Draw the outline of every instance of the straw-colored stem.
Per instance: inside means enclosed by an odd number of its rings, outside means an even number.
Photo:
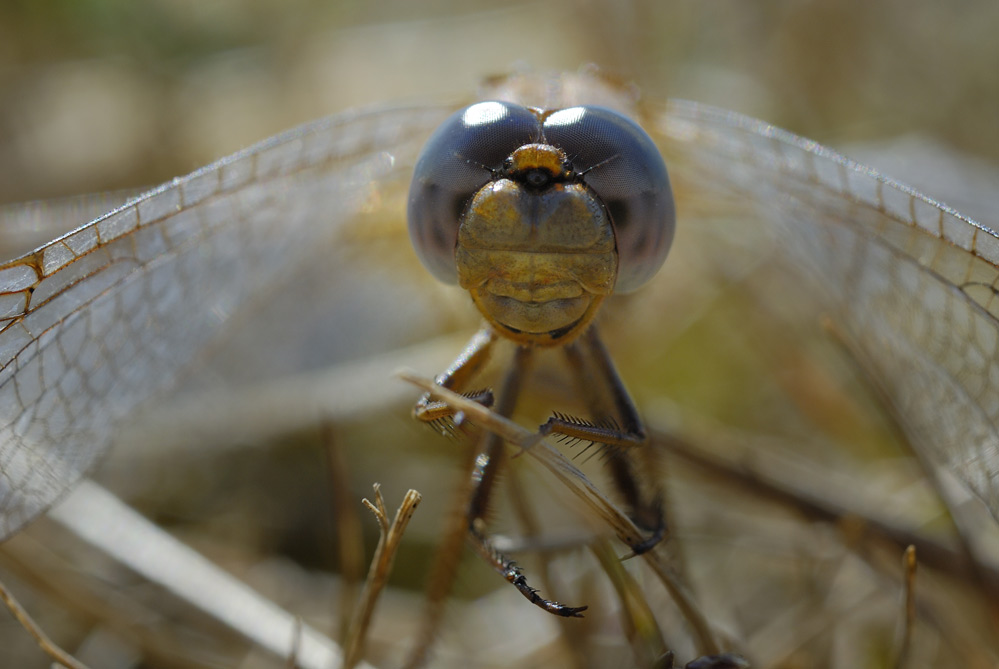
[[[904,669],[910,664],[912,637],[916,619],[915,579],[917,568],[916,548],[910,545],[906,550],[903,556],[904,583],[901,628],[896,651],[894,669]]]
[[[69,669],[87,669],[86,665],[77,660],[53,642],[30,616],[4,584],[0,581],[0,598],[14,617],[35,640],[39,647],[55,662]]]
[[[361,501],[375,516],[379,523],[381,534],[355,615],[348,631],[345,647],[344,668],[349,669],[357,663],[361,656],[368,628],[379,596],[388,580],[394,558],[404,532],[423,496],[410,488],[390,525],[380,490],[380,484],[374,485],[375,501],[374,505],[366,499]]]

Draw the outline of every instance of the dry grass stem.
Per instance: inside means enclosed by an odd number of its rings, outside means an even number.
[[[577,468],[557,450],[536,434],[507,419],[500,417],[487,408],[410,371],[401,371],[400,377],[428,392],[435,398],[445,402],[476,424],[495,433],[511,444],[519,447],[543,466],[611,528],[619,539],[631,548],[639,544],[645,539],[628,516],[623,512]],[[702,653],[709,655],[719,653],[719,646],[709,622],[658,550],[650,550],[641,556],[661,581],[691,626]]]
[[[341,580],[337,606],[338,616],[338,629],[335,637],[343,646],[346,641],[350,623],[354,616],[354,610],[364,572],[363,538],[360,518],[350,494],[349,478],[343,450],[337,442],[331,422],[324,422],[320,429],[326,459],[334,527]]]
[[[176,626],[161,626],[151,627],[141,623],[155,613],[147,606],[137,601],[108,596],[107,591],[74,566],[79,564],[79,551],[56,552],[61,544],[57,541],[40,542],[29,533],[22,533],[4,543],[0,555],[0,568],[15,575],[18,579],[39,594],[58,605],[60,609],[74,617],[89,621],[89,625],[97,625],[139,649],[148,660],[151,666],[180,669],[207,669],[209,665],[196,657],[200,649],[185,643]]]
[[[57,646],[35,622],[1,581],[0,583],[0,598],[14,617],[35,640],[39,647],[55,662],[69,669],[88,669],[85,665]]]
[[[905,669],[909,664],[911,653],[912,635],[916,620],[916,613],[915,580],[917,568],[917,561],[916,548],[910,545],[906,550],[903,556],[904,582],[902,622],[896,654],[895,669]]]
[[[390,524],[380,489],[380,484],[374,484],[375,504],[364,498],[361,502],[374,514],[379,523],[381,534],[368,574],[359,604],[349,629],[345,646],[344,668],[350,669],[358,662],[363,651],[364,641],[379,596],[387,582],[395,555],[407,526],[422,498],[417,491],[409,489]]]
[[[437,548],[432,571],[429,577],[420,625],[412,648],[404,665],[405,669],[415,669],[425,666],[430,656],[431,649],[440,632],[448,596],[455,578],[468,531],[467,509],[474,489],[472,474],[477,454],[474,448],[463,449],[461,466],[458,471],[459,484],[452,493],[452,499],[442,533],[442,538]]]
[[[112,559],[167,589],[170,593],[209,615],[255,644],[283,660],[290,654],[296,622],[293,615],[136,512],[107,490],[92,481],[84,479],[64,502],[49,511],[49,517]],[[341,648],[327,637],[308,625],[302,625],[298,662],[304,667],[326,668],[341,657]]]
[[[661,657],[667,649],[653,612],[639,585],[634,578],[623,566],[607,540],[598,540],[591,544],[590,549],[597,558],[615,590],[621,602],[621,622],[635,654],[636,666],[652,666],[657,658]]]
[[[862,531],[865,536],[892,544],[897,550],[912,545],[919,554],[922,563],[973,583],[979,582],[983,574],[988,582],[999,583],[999,573],[993,567],[973,563],[964,552],[893,522],[879,518],[853,496],[841,494],[823,483],[822,472],[811,472],[805,467],[788,467],[788,463],[779,461],[777,457],[739,443],[740,439],[721,430],[710,430],[686,420],[680,434],[673,425],[659,427],[653,420],[650,429],[651,440],[669,453],[715,476],[721,477],[752,492],[794,509],[811,519],[837,524],[849,521],[848,527]]]

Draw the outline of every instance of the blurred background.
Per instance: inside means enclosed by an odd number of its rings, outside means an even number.
[[[680,97],[722,106],[763,119],[838,148],[881,142],[873,151],[887,169],[904,170],[932,139],[940,169],[919,185],[941,198],[936,182],[979,180],[994,186],[999,182],[993,167],[999,159],[998,5],[988,0],[965,0],[956,3],[844,0],[618,2],[547,0],[509,3],[387,0],[383,2],[296,0],[132,1],[126,0],[13,0],[0,5],[0,203],[155,185],[302,122],[351,107],[414,100],[471,97],[484,76],[527,66],[537,69],[573,69],[590,62],[640,84],[649,100]],[[973,200],[945,183],[942,189],[960,206]],[[868,163],[873,154],[865,146],[853,152]],[[965,155],[953,161],[950,149]]]
[[[688,98],[755,116],[836,148],[907,182],[994,227],[999,219],[999,76],[999,3],[990,0],[881,2],[850,0],[614,2],[551,0],[512,3],[213,0],[66,0],[43,2],[17,0],[0,3],[0,204],[157,185],[305,121],[351,108],[413,101],[474,99],[483,77],[523,68],[573,70],[589,62],[639,85],[647,99]],[[838,527],[775,514],[771,519],[743,501],[720,512],[709,503],[729,499],[725,482],[709,487],[680,473],[676,484],[702,577],[711,610],[744,617],[755,642],[789,667],[872,666],[888,655],[898,590],[892,581],[875,596],[842,586],[860,570],[864,588],[898,567],[894,553],[881,573],[842,549]],[[140,498],[142,511],[295,612],[329,623],[336,587],[328,518],[316,519],[328,502],[321,456],[300,446],[301,435],[289,435],[262,452],[195,443],[182,458],[165,457],[142,466],[140,449],[119,449],[100,472]],[[855,450],[874,452],[888,431],[842,353],[819,374],[805,360],[811,353],[764,312],[719,298],[725,318],[703,314],[694,289],[690,300],[667,305],[628,324],[615,356],[638,399],[662,395],[732,424],[771,429],[785,408],[762,378],[805,405],[821,405],[812,418]],[[72,568],[50,569],[36,582],[16,571],[41,594],[27,599],[46,627],[71,648],[96,637],[93,608],[125,593],[148,604],[148,619],[187,620],[136,577],[83,565],[77,543],[62,549],[42,520],[3,547],[6,552],[32,538],[60,548]],[[354,498],[369,494],[374,479],[385,484],[390,508],[408,484],[439,493],[456,448],[426,431],[425,443],[414,442],[407,395],[389,421],[345,428],[344,441],[364,444],[349,454]],[[411,542],[381,616],[382,665],[394,665],[396,646],[418,619],[423,582],[440,534],[430,499],[407,536]],[[468,623],[444,639],[477,652],[467,629],[478,629],[477,643],[506,642],[501,651],[528,654],[522,635],[496,630],[507,620],[540,629],[515,594],[506,618],[478,597],[491,590],[506,598],[510,589],[474,557],[463,567],[457,590],[471,605],[453,609],[451,622]],[[232,666],[246,650],[211,621],[193,617],[161,655],[184,667],[206,655],[205,666]],[[892,497],[894,506],[919,509],[926,492],[894,458],[871,466],[879,486],[839,485],[839,491],[907,485],[916,492]],[[962,629],[981,622],[973,585],[962,584],[940,618]],[[31,640],[0,612],[3,646],[44,667]],[[65,584],[79,572],[120,589],[86,599]],[[753,334],[781,355],[737,367]],[[26,217],[38,244],[56,234],[41,218]],[[849,654],[840,647],[876,628],[876,641]],[[819,634],[845,619],[857,633],[850,637]],[[119,605],[110,620],[147,621]],[[668,342],[650,353],[630,342]],[[365,517],[367,556],[376,538]],[[21,563],[41,563],[34,545]],[[746,532],[756,521],[766,525],[757,537]],[[814,397],[828,390],[844,400]],[[66,217],[66,229],[85,219]]]

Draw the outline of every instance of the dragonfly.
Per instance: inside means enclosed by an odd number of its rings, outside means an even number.
[[[427,104],[351,112],[297,128],[151,191],[0,268],[0,538],[16,535],[89,475],[139,411],[163,397],[204,396],[317,365],[347,365],[475,329],[476,317],[460,290],[442,288],[420,266],[412,250],[402,246],[408,186],[421,149],[433,131],[462,105]],[[926,468],[957,480],[999,518],[996,349],[999,339],[995,308],[999,240],[994,231],[925,196],[806,139],[738,114],[688,102],[638,103],[632,90],[583,73],[550,78],[514,77],[493,81],[483,99],[512,100],[551,110],[596,103],[634,118],[657,143],[669,167],[677,198],[677,240],[664,269],[646,290],[609,302],[602,317],[611,350],[667,337],[664,313],[696,314],[693,297],[710,299],[718,285],[742,285],[748,275],[776,276],[785,290],[759,308],[775,323],[803,304],[805,314],[818,314],[873,388]],[[374,406],[380,414],[394,401],[379,384],[364,409],[364,376],[330,413],[350,420]],[[569,382],[545,368],[537,395],[562,401]],[[621,356],[626,369],[657,364],[656,351],[635,348]],[[640,407],[646,399],[653,380],[636,378]],[[691,291],[676,298],[676,285]]]

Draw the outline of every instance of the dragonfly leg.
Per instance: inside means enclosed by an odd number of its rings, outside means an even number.
[[[476,552],[513,585],[533,604],[553,614],[566,617],[579,617],[587,607],[571,607],[542,598],[536,589],[530,586],[516,563],[503,555],[494,547],[484,532],[484,519],[493,487],[504,456],[504,444],[502,438],[490,432],[483,434],[482,443],[473,472],[474,488],[468,508],[468,538]],[[511,366],[504,379],[494,412],[507,418],[513,414],[531,355],[531,349],[527,347],[518,347]]]
[[[564,350],[571,370],[577,375],[578,386],[583,390],[595,422],[580,419],[559,414],[554,415],[539,429],[543,435],[560,434],[577,439],[625,448],[644,445],[647,439],[646,432],[637,410],[594,326],[588,329],[578,340],[567,345]]]
[[[571,607],[542,598],[536,589],[530,586],[519,567],[495,548],[483,530],[493,487],[505,456],[503,439],[492,432],[483,432],[471,476],[471,487],[465,514],[467,539],[479,555],[535,605],[553,614],[566,617],[579,617],[587,607]],[[436,379],[439,384],[459,391],[473,380],[488,360],[498,336],[487,326],[478,332],[451,366]],[[505,417],[510,417],[514,411],[531,357],[531,348],[522,346],[517,348],[513,361],[503,381],[494,411]],[[450,419],[455,413],[445,403],[433,401],[425,394],[414,407],[413,414],[418,419],[431,424]],[[488,406],[494,404],[492,391],[485,390],[468,396]]]
[[[632,519],[641,527],[651,533],[647,539],[631,547],[636,555],[651,549],[663,539],[667,530],[665,518],[663,496],[657,473],[658,467],[654,453],[648,448],[635,448],[647,444],[646,431],[635,406],[621,379],[594,325],[576,341],[564,347],[569,366],[577,376],[577,386],[583,389],[593,420],[584,420],[556,413],[538,429],[543,436],[558,434],[577,441],[586,441],[607,446],[607,465],[617,488],[631,512]],[[651,483],[652,491],[643,491],[641,480]]]
[[[441,386],[461,392],[474,379],[489,360],[497,337],[496,333],[489,327],[484,327],[473,336],[461,353],[447,369],[436,378],[436,382]],[[429,393],[423,395],[417,402],[413,409],[413,416],[420,421],[435,425],[441,425],[445,431],[449,431],[450,421],[454,415],[454,410],[444,402],[432,400]],[[492,406],[494,399],[491,390],[486,389],[467,393],[467,397],[488,407]]]
[[[483,532],[481,527],[484,523],[479,519],[470,521],[469,532],[469,539],[473,546],[482,558],[493,566],[507,581],[513,585],[532,603],[550,613],[563,617],[583,617],[582,612],[586,610],[588,606],[572,607],[560,603],[545,599],[538,594],[538,590],[529,585],[519,566],[514,561],[507,558],[494,547],[488,537]]]

